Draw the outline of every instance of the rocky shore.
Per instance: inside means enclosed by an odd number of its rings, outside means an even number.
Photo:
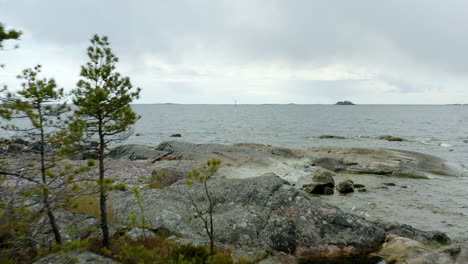
[[[462,239],[453,240],[443,232],[418,229],[406,224],[385,221],[385,219],[369,219],[366,215],[344,210],[337,205],[350,197],[366,193],[381,194],[370,183],[357,181],[361,175],[383,179],[382,187],[390,188],[396,185],[394,179],[410,179],[414,181],[427,181],[434,177],[457,177],[463,173],[460,168],[450,166],[442,159],[425,154],[396,150],[328,147],[295,149],[248,143],[232,145],[208,144],[196,144],[174,141],[168,141],[153,147],[140,145],[121,145],[110,150],[107,161],[108,175],[130,187],[136,186],[142,190],[144,217],[147,221],[149,233],[163,230],[171,235],[171,239],[182,244],[206,244],[208,240],[201,219],[187,220],[195,216],[190,198],[201,203],[206,202],[200,186],[188,187],[185,181],[187,173],[205,163],[207,159],[216,158],[222,160],[222,166],[209,183],[209,189],[215,202],[213,216],[217,247],[232,248],[237,258],[245,257],[258,263],[468,263],[468,243]],[[129,222],[129,215],[139,213],[134,196],[127,190],[112,191],[109,198],[113,219],[114,233]],[[70,224],[77,225],[77,218],[90,228],[99,224],[96,218],[77,213],[63,212],[61,228],[65,229]],[[14,147],[8,146],[2,154],[10,163],[27,163],[21,153],[28,145],[17,141]],[[45,227],[36,231],[43,234],[44,244],[51,240],[51,232]],[[94,234],[85,231],[76,233],[69,239],[81,239]],[[7,178],[6,184],[20,186],[19,182]],[[86,161],[73,160],[77,165]],[[36,263],[48,263],[45,259]]]

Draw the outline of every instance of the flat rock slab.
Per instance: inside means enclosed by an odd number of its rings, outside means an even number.
[[[236,176],[235,170],[231,169],[224,173],[227,178],[238,178],[253,177],[269,172],[274,173],[283,178],[289,176],[300,177],[314,172],[313,167],[320,167],[335,171],[340,171],[354,173],[373,174],[422,178],[428,178],[433,174],[457,176],[462,173],[461,168],[456,168],[447,164],[444,160],[434,156],[415,152],[387,149],[348,148],[334,147],[324,147],[301,149],[294,149],[260,144],[246,143],[233,145],[209,144],[196,144],[172,141],[160,143],[156,150],[175,155],[175,159],[203,162],[211,158],[217,158],[223,160],[223,169],[227,166],[242,168],[241,172],[249,176]]]
[[[355,173],[388,175],[414,177],[419,177],[428,178],[430,174],[445,175],[453,175],[457,173],[447,166],[444,160],[430,155],[414,152],[398,150],[383,149],[348,148],[332,147],[322,147],[318,148],[310,148],[306,150],[306,157],[309,158],[314,165],[326,168],[335,171],[341,171]]]

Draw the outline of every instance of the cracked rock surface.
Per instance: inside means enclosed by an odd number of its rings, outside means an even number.
[[[360,254],[368,253],[383,243],[386,234],[384,230],[374,225],[357,216],[345,213],[336,207],[309,196],[304,192],[292,187],[288,182],[277,176],[262,176],[248,179],[217,179],[209,182],[209,188],[216,203],[213,215],[216,241],[220,243],[234,247],[242,245],[262,249],[270,249],[291,254],[298,253],[300,258],[319,257],[328,257],[329,252],[336,256]],[[207,205],[202,195],[202,191],[198,185],[188,189],[184,182],[177,182],[171,186],[161,189],[152,189],[141,191],[144,198],[145,217],[151,228],[158,229],[163,228],[174,233],[180,234],[179,242],[204,243],[208,242],[201,219],[188,220],[194,213],[189,197],[198,203]],[[126,192],[116,192],[111,196],[113,209],[117,214],[118,220],[124,223],[128,221],[127,216],[131,213],[136,213],[136,209],[133,205],[134,198]],[[327,251],[327,247],[332,248],[332,251]]]

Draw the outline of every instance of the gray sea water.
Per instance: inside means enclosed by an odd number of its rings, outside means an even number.
[[[366,105],[346,106],[324,105],[235,105],[192,105],[159,104],[155,105],[134,105],[134,110],[143,117],[135,126],[135,134],[126,142],[154,145],[167,140],[178,140],[196,143],[218,143],[229,144],[245,142],[261,143],[296,148],[320,146],[336,146],[397,149],[421,152],[443,158],[452,163],[468,168],[468,106],[400,105]],[[429,180],[397,178],[373,175],[337,175],[336,182],[350,177],[356,182],[365,184],[369,191],[365,193],[357,193],[344,197],[338,194],[321,198],[347,211],[374,220],[394,221],[411,225],[424,230],[438,230],[446,232],[451,238],[468,239],[468,177],[435,176]],[[405,141],[388,141],[377,138],[384,135],[389,135],[405,139]],[[344,137],[346,139],[321,139],[320,135],[331,135]],[[381,188],[388,182],[394,183],[395,187]],[[182,138],[174,138],[169,136],[179,132]]]
[[[154,145],[166,140],[179,140],[197,143],[223,143],[228,144],[246,142],[260,143],[297,148],[320,146],[336,146],[386,148],[408,150],[431,154],[468,167],[468,106],[444,105],[363,105],[347,106],[325,105],[236,105],[197,105],[155,104],[153,105],[134,105],[134,110],[142,116],[135,127],[135,132],[128,142]],[[384,135],[400,137],[407,141],[391,142],[377,138]],[[321,135],[344,136],[347,139],[320,139]],[[180,133],[182,138],[170,138],[170,134]]]

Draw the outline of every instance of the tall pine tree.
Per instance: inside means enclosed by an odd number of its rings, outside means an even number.
[[[98,141],[98,155],[99,175],[98,182],[100,197],[101,225],[103,237],[103,246],[109,248],[110,242],[107,213],[107,194],[109,187],[106,181],[105,174],[105,152],[106,148],[110,143],[123,140],[130,136],[132,132],[131,126],[140,118],[131,108],[130,103],[139,97],[140,89],[133,89],[132,85],[128,77],[122,77],[116,70],[116,65],[118,58],[113,54],[107,36],[94,35],[91,40],[91,46],[88,47],[87,54],[89,58],[89,62],[82,66],[80,76],[82,77],[77,84],[77,88],[72,91],[74,97],[73,102],[77,108],[74,115],[75,119],[70,128],[73,131],[80,133],[86,139],[94,139]]]

